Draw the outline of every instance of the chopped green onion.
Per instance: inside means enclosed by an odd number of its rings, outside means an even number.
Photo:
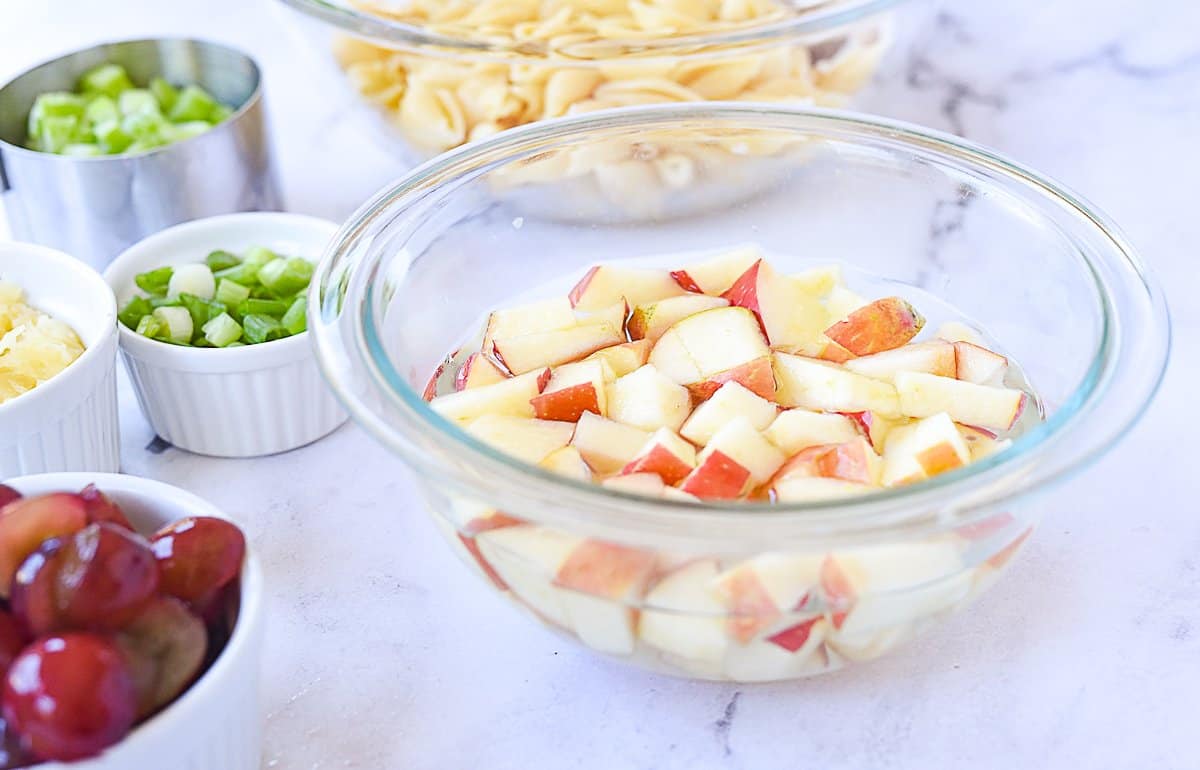
[[[247,342],[255,344],[278,339],[287,336],[287,332],[276,318],[258,314],[248,314],[243,316],[242,324],[244,336]]]
[[[313,264],[302,258],[295,257],[288,259],[279,258],[268,263],[261,268],[258,273],[259,282],[276,296],[281,297],[289,297],[306,288],[311,280],[313,272]]]
[[[136,275],[134,279],[136,285],[147,293],[160,295],[165,294],[174,272],[173,267],[167,266]]]
[[[135,330],[137,334],[150,338],[156,339],[161,336],[165,327],[162,321],[154,315],[146,315],[141,318]]]
[[[161,110],[165,113],[169,112],[174,106],[178,99],[179,91],[175,87],[162,77],[154,77],[149,84],[149,90],[155,97]]]
[[[205,300],[211,300],[215,294],[216,281],[213,273],[206,264],[197,263],[178,266],[171,277],[167,290],[168,296],[178,296],[185,293],[194,295]]]
[[[214,273],[218,271],[239,265],[242,260],[236,255],[228,251],[218,249],[209,253],[205,259],[205,263]]]
[[[152,296],[149,301],[154,308],[163,307],[181,307],[182,303],[178,297]]]
[[[183,307],[187,309],[192,318],[194,331],[200,329],[211,319],[227,311],[223,304],[212,302],[188,293],[181,293],[178,297]]]
[[[187,344],[191,342],[193,334],[193,318],[186,307],[160,307],[155,309],[151,317],[157,319],[163,326],[163,333],[168,341],[178,344]]]
[[[231,280],[222,278],[218,282],[214,299],[229,308],[237,308],[250,297],[250,290],[246,287]]]
[[[302,295],[296,298],[281,319],[281,325],[287,330],[289,334],[294,335],[306,331],[307,325],[306,313],[307,309],[307,300],[306,296]]]
[[[136,329],[142,318],[151,314],[154,308],[150,301],[144,297],[139,296],[135,296],[119,311],[118,318],[122,324],[131,329]]]
[[[197,86],[189,85],[181,90],[175,103],[169,111],[168,115],[172,121],[177,122],[208,120],[213,111],[219,104],[205,91]]]
[[[124,68],[117,64],[108,63],[98,66],[83,74],[79,83],[80,89],[86,93],[97,93],[116,98],[123,91],[133,88],[133,84]]]
[[[239,304],[237,310],[240,316],[255,315],[268,316],[277,319],[281,318],[289,308],[288,303],[280,300],[250,298]]]
[[[276,253],[263,247],[254,247],[246,251],[243,257],[243,263],[254,267],[256,271],[266,264],[279,257]]]
[[[241,326],[227,313],[221,313],[207,322],[202,329],[204,336],[203,338],[216,347],[226,347],[239,340],[243,331]]]

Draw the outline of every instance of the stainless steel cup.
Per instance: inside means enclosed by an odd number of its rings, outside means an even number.
[[[260,70],[249,56],[223,45],[189,39],[161,39],[107,43],[66,55],[31,69],[0,88],[0,193],[14,238],[55,247],[101,269],[131,244],[168,226],[196,218],[243,211],[279,209],[281,204],[266,132]],[[107,62],[122,64],[140,86],[159,75],[176,84],[197,84],[236,111],[232,116],[206,133],[143,154],[79,158],[38,152],[25,148],[27,118],[36,96],[47,91],[73,90],[84,71]]]

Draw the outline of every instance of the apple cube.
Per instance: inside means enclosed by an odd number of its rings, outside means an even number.
[[[666,485],[658,474],[650,472],[638,472],[625,475],[613,476],[601,482],[601,486],[608,489],[633,494],[657,498],[661,497]]]
[[[461,530],[457,530],[446,520],[439,517],[434,518],[440,524],[444,523],[454,535],[474,564],[479,567],[484,576],[500,590],[507,590],[508,586],[481,554],[475,538],[479,534],[486,531],[525,524],[525,522],[498,511],[491,511],[483,515],[475,517],[466,522]]]
[[[977,330],[966,324],[956,321],[950,321],[941,325],[935,333],[935,338],[951,342],[967,342],[979,346],[983,346],[983,338]]]
[[[649,432],[586,412],[581,415],[570,442],[594,471],[604,474],[618,472],[634,458],[650,438]]]
[[[945,411],[954,422],[1006,431],[1016,422],[1027,402],[1027,395],[1021,390],[980,385],[955,379],[922,373],[902,373],[896,376],[895,384],[901,410],[904,414],[915,417],[928,417]]]
[[[648,361],[667,377],[689,389],[700,401],[710,396],[726,381],[736,381],[766,399],[774,398],[775,384],[770,365],[770,352],[754,314],[741,307],[724,307],[706,311],[687,317],[668,329],[653,346]]]
[[[784,622],[779,630],[773,629],[760,638],[743,645],[732,645],[726,656],[724,674],[729,679],[740,682],[767,682],[806,677],[824,672],[829,666],[829,659],[825,646],[825,642],[830,624],[824,616],[819,614],[800,614]]]
[[[520,374],[533,370],[579,360],[599,349],[625,342],[624,327],[607,323],[595,323],[553,331],[532,333],[515,337],[496,338],[493,344],[493,354],[512,374]]]
[[[822,336],[822,331],[828,323],[828,317],[819,297],[807,292],[802,284],[773,270],[765,260],[758,260],[722,296],[735,305],[749,309],[756,315],[769,343],[777,348],[810,352]]]
[[[711,451],[698,460],[698,466],[680,483],[679,490],[703,500],[730,500],[739,498],[752,487],[750,470],[720,451]]]
[[[882,474],[882,462],[865,438],[857,435],[847,442],[809,447],[797,453],[781,466],[772,480],[772,484],[795,477],[815,477],[834,478],[864,485],[877,485]]]
[[[832,412],[874,411],[889,417],[899,416],[900,412],[896,389],[892,384],[852,372],[839,365],[784,353],[775,353],[773,357],[777,387],[776,402],[785,407],[801,407]]]
[[[566,297],[558,297],[525,305],[493,311],[488,317],[482,345],[482,350],[491,350],[495,339],[517,337],[535,333],[561,330],[571,328],[577,325],[577,320],[570,303]]]
[[[896,374],[904,371],[928,373],[948,377],[954,377],[957,369],[955,345],[944,341],[936,340],[929,342],[905,345],[894,349],[852,359],[845,363],[845,368],[856,373],[882,380],[893,381]]]
[[[731,635],[742,644],[747,643],[785,614],[792,613],[803,609],[819,584],[820,570],[823,560],[822,556],[767,553],[746,561],[716,577],[713,582],[715,592],[722,598],[730,617],[728,625]]]
[[[542,468],[566,477],[583,482],[592,481],[592,474],[591,470],[576,447],[572,446],[566,446],[552,452],[542,459],[539,464]]]
[[[713,296],[719,296],[729,289],[751,266],[761,258],[755,247],[743,247],[703,262],[693,264],[684,269],[672,271],[671,275],[681,287],[688,291]]]
[[[873,487],[840,479],[815,476],[790,475],[770,484],[775,501],[781,503],[807,503],[861,495],[872,491]]]
[[[698,462],[696,473],[700,473],[704,469],[706,459],[714,454],[719,454],[729,458],[748,471],[750,481],[755,485],[767,482],[784,462],[786,458],[782,452],[776,447],[743,416],[731,421],[717,431],[697,458]],[[691,491],[684,485],[685,491]]]
[[[656,474],[665,484],[674,485],[683,479],[696,466],[696,456],[695,447],[670,429],[664,427],[657,430],[633,459],[622,469],[621,474],[638,474],[647,473]]]
[[[567,589],[562,596],[569,623],[583,642],[596,650],[613,654],[632,654],[635,643],[635,613],[631,606],[640,600],[646,586],[654,572],[656,560],[652,552],[595,540],[585,540],[577,546],[559,568],[555,578],[555,585]]]
[[[475,543],[482,558],[512,593],[542,618],[563,628],[570,628],[565,599],[566,591],[554,584],[553,578],[582,540],[557,531],[530,525],[521,525],[491,529],[475,535]]]
[[[818,298],[827,298],[835,289],[841,286],[843,280],[841,265],[832,264],[809,269],[789,276],[805,293]]]
[[[603,348],[589,355],[585,360],[600,360],[609,365],[615,377],[623,376],[641,367],[647,362],[651,344],[649,340],[637,340]]]
[[[574,313],[576,317],[578,326],[603,324],[615,327],[624,327],[629,313],[629,305],[623,299],[611,305],[595,310],[584,310],[576,309]]]
[[[882,452],[888,436],[895,428],[909,424],[913,420],[904,417],[894,418],[889,418],[872,411],[846,413],[845,416],[855,423],[862,434],[866,436],[872,447],[878,452]]]
[[[680,433],[691,442],[700,445],[706,444],[719,429],[734,419],[741,417],[747,418],[756,430],[764,430],[776,419],[777,409],[774,403],[763,398],[739,383],[731,381],[720,386],[711,397],[694,410],[680,429]]]
[[[497,383],[509,378],[508,374],[495,364],[491,359],[481,352],[476,352],[468,356],[456,374],[454,382],[455,390],[460,391]]]
[[[969,464],[972,458],[966,442],[953,421],[943,412],[893,430],[885,445],[883,483],[889,487],[918,481]]]
[[[537,417],[545,420],[576,421],[583,412],[587,411],[602,415],[606,414],[607,399],[606,395],[607,381],[611,379],[612,371],[603,360],[592,360],[567,364],[553,369],[551,377],[542,393],[530,400]]]
[[[691,400],[687,389],[662,374],[650,363],[616,380],[607,389],[608,416],[613,420],[650,431],[665,427],[677,430],[687,418],[691,410]]]
[[[954,374],[945,374],[941,372],[930,372],[944,376],[953,376],[960,380],[983,385],[1002,386],[1009,367],[1007,358],[988,349],[969,342],[959,341],[953,343],[956,356],[956,370]]]
[[[573,435],[575,426],[569,422],[522,418],[505,415],[489,414],[477,418],[466,426],[467,432],[491,446],[531,464],[538,464],[551,453],[568,445]]]
[[[908,302],[898,297],[887,297],[875,301],[849,314],[845,319],[834,324],[824,331],[828,337],[856,356],[864,356],[896,348],[909,342],[924,327],[924,320]]]
[[[658,339],[666,330],[677,322],[689,316],[707,310],[728,306],[729,302],[723,298],[692,294],[663,299],[649,304],[636,306],[627,324],[629,335],[633,340],[646,339],[653,341]]]
[[[598,310],[620,302],[627,302],[632,306],[648,303],[686,293],[666,270],[633,268],[609,264],[603,264],[591,268],[572,289],[568,296],[571,305],[577,310]]]
[[[700,498],[694,495],[672,486],[665,486],[662,491],[661,498],[678,502],[682,502],[697,503],[702,502]]]
[[[843,320],[858,310],[869,305],[871,301],[843,286],[834,286],[825,297],[823,301],[830,320]]]
[[[821,340],[815,347],[816,351],[811,357],[835,363],[845,363],[855,359],[856,357],[836,343],[827,339]],[[803,351],[792,351],[795,352],[805,352]]]
[[[436,397],[430,403],[431,408],[448,419],[463,423],[487,414],[506,415],[531,418],[535,416],[535,411],[530,401],[539,395],[550,379],[551,373],[548,367],[488,385],[484,385]]]
[[[729,643],[725,622],[725,606],[711,588],[718,573],[716,561],[703,560],[688,563],[663,577],[646,592],[638,625],[638,634],[642,641],[686,665],[688,669],[714,676],[720,674],[720,667]]]
[[[998,440],[995,433],[982,429],[958,424],[958,430],[969,450],[971,462],[975,462],[1007,449],[1013,442],[1009,439]]]
[[[789,456],[809,447],[827,444],[836,444],[853,440],[860,435],[853,420],[845,415],[825,413],[796,408],[784,411],[778,414],[766,429],[765,434],[769,440]]]

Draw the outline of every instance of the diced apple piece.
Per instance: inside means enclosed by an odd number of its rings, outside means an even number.
[[[860,435],[851,418],[840,414],[830,414],[797,408],[784,411],[778,414],[766,430],[765,434],[769,440],[789,456],[809,447],[827,444],[835,444],[853,440]]]
[[[818,296],[808,292],[800,282],[778,273],[764,260],[759,260],[747,270],[723,296],[733,304],[749,309],[756,315],[769,343],[772,347],[809,352],[828,323],[828,316]]]
[[[454,533],[466,552],[487,578],[501,590],[507,590],[508,586],[481,554],[475,539],[477,535],[486,531],[525,524],[525,522],[498,511],[494,511],[486,515],[473,518],[467,522],[461,530],[455,530],[449,522],[439,517],[434,517],[439,523],[444,522]]]
[[[608,376],[613,372],[603,360],[589,360],[564,365],[554,369],[550,379],[541,394],[530,400],[537,418],[575,422],[583,412],[588,411],[605,416],[607,403],[606,392]]]
[[[456,391],[460,391],[497,383],[509,378],[509,375],[499,368],[492,360],[480,351],[469,355],[455,376],[454,385]]]
[[[491,350],[495,339],[523,336],[529,334],[567,329],[577,325],[577,320],[567,297],[557,297],[525,305],[493,311],[489,316],[486,327],[482,346],[482,350]]]
[[[718,573],[717,563],[710,559],[688,563],[663,577],[646,593],[637,631],[642,641],[674,658],[711,675],[717,675],[729,644],[725,623],[725,607],[712,590],[712,584]]]
[[[806,293],[818,298],[826,298],[837,288],[841,286],[843,278],[841,265],[831,264],[808,269],[790,276]]]
[[[749,471],[751,481],[756,485],[767,482],[785,461],[785,455],[760,433],[747,418],[739,417],[729,422],[716,432],[698,457],[698,472],[703,466],[706,458],[715,453],[724,455]]]
[[[651,344],[649,340],[638,340],[602,348],[583,360],[601,360],[610,366],[615,377],[623,376],[643,366],[647,361]]]
[[[878,485],[882,472],[882,462],[865,438],[857,435],[847,442],[809,447],[797,453],[781,466],[772,480],[773,486],[784,480],[797,477],[815,477],[834,478],[862,485]]]
[[[858,427],[862,434],[866,436],[871,445],[877,452],[881,452],[886,443],[887,438],[894,429],[910,423],[912,419],[904,417],[889,418],[869,410],[867,411],[846,413],[846,417],[852,420]]]
[[[581,415],[570,443],[579,451],[583,458],[594,471],[604,474],[617,472],[632,460],[649,439],[651,434],[638,428],[594,415],[588,411]]]
[[[624,475],[613,476],[601,482],[601,486],[609,489],[631,494],[657,498],[662,496],[663,491],[666,487],[660,476],[651,472],[639,472]]]
[[[570,625],[584,643],[597,650],[613,654],[632,654],[635,642],[635,614],[631,605],[640,598],[655,568],[655,556],[648,551],[595,540],[585,540],[574,549],[560,567],[554,584],[568,590],[562,595]]]
[[[708,453],[699,461],[697,466],[681,483],[678,489],[703,500],[723,500],[738,499],[751,488],[751,474],[749,470],[722,452],[714,451]]]
[[[577,310],[597,310],[625,300],[632,306],[648,303],[686,293],[666,270],[632,268],[609,264],[603,264],[591,268],[569,293],[570,304]]]
[[[565,628],[571,628],[564,598],[565,590],[554,585],[554,578],[581,540],[563,533],[536,526],[522,525],[487,530],[475,536],[475,543],[484,560],[515,596],[548,621]]]
[[[835,363],[845,363],[855,359],[856,357],[836,343],[826,338],[819,341],[815,346],[815,352],[811,357]],[[805,353],[805,351],[784,351],[787,352]]]
[[[963,323],[956,321],[950,321],[941,325],[935,333],[935,338],[951,342],[966,342],[983,347],[983,338],[977,330]]]
[[[536,415],[530,401],[540,393],[550,379],[551,373],[548,367],[498,382],[436,397],[429,403],[432,408],[446,418],[460,422],[468,422],[487,413],[531,418]]]
[[[831,320],[842,320],[871,303],[868,299],[842,286],[834,286],[824,299],[824,304]]]
[[[669,486],[665,486],[660,497],[667,500],[671,500],[679,502],[688,502],[695,503],[702,502],[700,498],[692,494],[683,491],[675,487]]]
[[[732,645],[726,656],[724,673],[729,679],[740,682],[772,682],[806,677],[828,670],[829,662],[824,642],[830,625],[823,615],[800,614],[780,623],[781,628],[745,645]]]
[[[679,431],[685,438],[699,445],[705,445],[719,429],[735,418],[742,417],[747,418],[756,430],[764,430],[776,419],[777,411],[775,404],[754,393],[738,382],[731,381],[720,386],[711,397],[696,408]]]
[[[568,445],[573,435],[575,427],[571,422],[554,421],[491,414],[478,417],[466,427],[467,432],[495,448],[531,464],[538,464],[551,453]]]
[[[975,462],[1007,449],[1013,442],[1009,439],[999,440],[993,432],[970,426],[958,425],[958,431],[965,441],[970,454],[970,462]]]
[[[624,328],[629,312],[630,306],[623,298],[618,301],[605,307],[595,310],[588,310],[576,309],[574,313],[578,326],[603,324],[615,327]]]
[[[665,484],[674,485],[685,477],[696,466],[696,454],[694,446],[673,431],[664,427],[656,431],[633,459],[622,469],[621,474],[638,474],[647,473],[656,474]]]
[[[783,353],[775,353],[773,357],[777,387],[776,402],[785,407],[801,407],[833,412],[875,411],[885,416],[892,417],[901,415],[895,386],[888,383],[848,371],[840,365]]]
[[[849,314],[845,319],[834,324],[824,331],[828,337],[856,356],[864,356],[896,348],[909,342],[924,327],[924,320],[908,302],[898,297],[887,297],[875,301]]]
[[[726,381],[736,381],[764,398],[773,399],[775,384],[770,368],[769,349],[754,314],[741,307],[725,307],[701,312],[679,321],[662,335],[651,350],[648,361],[667,377],[684,386],[701,400],[710,396]]]
[[[873,487],[839,479],[814,476],[808,477],[792,475],[772,483],[771,488],[775,501],[781,503],[807,503],[861,495],[873,491]]]
[[[595,323],[554,331],[533,333],[516,337],[498,338],[493,343],[494,354],[512,374],[521,374],[532,370],[576,361],[602,348],[621,343],[625,340],[623,328],[605,323]]]
[[[954,377],[957,369],[955,346],[945,341],[937,340],[928,342],[905,345],[894,349],[852,359],[845,363],[845,369],[877,379],[892,381],[896,374],[904,371],[915,372],[924,372],[941,376]]]
[[[687,389],[662,374],[650,363],[616,380],[607,388],[608,416],[613,420],[650,431],[663,427],[677,430],[687,418],[691,410],[691,400]]]
[[[819,582],[822,557],[809,555],[775,554],[767,553],[744,562],[714,578],[714,590],[723,600],[730,616],[728,625],[731,635],[742,644],[747,643],[785,614],[800,610],[806,605]]]
[[[969,342],[958,341],[953,344],[956,355],[956,371],[953,375],[940,372],[930,372],[944,376],[953,376],[960,380],[983,385],[1002,386],[1009,367],[1007,358],[988,349]]]
[[[1027,396],[1022,390],[980,385],[951,378],[921,373],[902,373],[896,376],[895,384],[899,399],[900,410],[906,415],[917,417],[928,417],[945,411],[954,422],[1006,431],[1016,422],[1026,404]]]
[[[635,340],[641,339],[656,340],[671,326],[682,319],[700,312],[729,305],[728,301],[722,298],[695,294],[689,294],[670,298],[635,307],[627,325],[630,337]]]
[[[885,446],[883,484],[893,486],[915,482],[970,463],[971,457],[968,447],[957,427],[945,413],[940,413],[899,428],[891,433]]]
[[[542,468],[566,477],[585,482],[593,480],[591,470],[576,447],[572,446],[565,446],[549,454],[539,463]]]
[[[683,269],[672,271],[671,275],[681,287],[688,291],[713,296],[719,296],[729,289],[741,275],[762,257],[755,247],[741,247],[703,262],[693,264]]]

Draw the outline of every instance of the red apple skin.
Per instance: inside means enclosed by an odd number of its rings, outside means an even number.
[[[475,560],[489,580],[501,591],[508,591],[508,586],[482,555],[475,540],[475,536],[485,531],[524,524],[526,522],[498,511],[490,516],[476,518],[469,521],[462,532],[458,532],[459,539]]]
[[[735,381],[766,400],[773,401],[776,393],[776,385],[770,356],[764,356],[711,376],[704,381],[686,386],[695,404],[705,401],[713,395],[725,382]]]
[[[588,271],[571,290],[567,296],[572,307],[576,306],[585,292],[589,283],[597,272],[600,266],[592,266]]]
[[[576,422],[584,412],[592,412],[600,416],[599,398],[593,383],[585,382],[547,393],[543,393],[529,400],[538,419],[573,422]]]
[[[1009,513],[1003,512],[994,515],[975,523],[958,527],[954,532],[967,540],[975,541],[987,539],[993,535],[1006,529],[1014,523],[1016,519]]]
[[[841,628],[856,598],[856,592],[852,583],[842,570],[836,560],[828,556],[822,563],[820,570],[820,581],[822,592],[829,606],[833,611],[830,615],[831,621],[835,629]]]
[[[850,442],[830,446],[816,458],[816,466],[819,476],[841,479],[869,485],[872,481],[865,455],[866,450],[861,442]]]
[[[702,499],[737,499],[742,493],[750,478],[750,471],[722,452],[713,450],[698,467],[690,472],[681,485],[681,490]]]
[[[645,584],[653,574],[656,561],[655,554],[643,550],[596,540],[585,540],[573,550],[559,569],[555,579],[556,585],[592,595],[616,599],[628,595],[630,591]]]
[[[759,270],[764,262],[760,259],[750,266],[721,297],[729,301],[731,305],[743,307],[753,312],[763,334],[765,338],[769,339],[759,306],[757,286]]]
[[[834,445],[816,445],[802,450],[791,457],[779,469],[772,478],[769,484],[794,476],[811,477],[822,475],[820,471],[820,462],[823,457]]]
[[[841,364],[851,360],[857,357],[852,353],[836,343],[830,340],[823,348],[818,356],[819,359]]]
[[[845,319],[829,327],[825,332],[828,337],[854,355],[863,356],[894,349],[909,342],[924,327],[924,320],[908,302],[898,297],[887,297],[875,301],[853,312]]]
[[[964,464],[952,447],[944,442],[928,448],[918,453],[915,458],[927,475],[932,476],[960,467]]]
[[[984,562],[989,566],[997,570],[1003,568],[1017,553],[1032,533],[1032,527],[1024,531],[1012,542]]]
[[[467,389],[470,383],[472,375],[476,367],[490,368],[502,380],[509,376],[493,363],[481,352],[475,352],[468,357],[455,375],[454,384],[455,391],[461,391]]]
[[[688,292],[699,294],[704,293],[700,286],[696,284],[692,277],[688,274],[686,270],[670,271],[671,278],[683,289]]]
[[[803,648],[809,639],[814,625],[820,620],[822,616],[815,616],[787,628],[767,638],[766,641],[776,645],[789,652],[794,653]]]
[[[446,364],[442,363],[437,367],[425,386],[422,397],[426,402],[432,401],[437,395],[438,381],[444,372]]]
[[[851,419],[855,424],[860,433],[872,444],[872,447],[879,451],[882,447],[876,447],[874,443],[871,439],[871,425],[873,421],[873,414],[868,411],[862,411],[860,412],[841,412],[839,413]]]
[[[728,631],[738,642],[745,644],[752,640],[765,628],[769,626],[782,615],[780,611],[762,585],[754,571],[750,569],[738,569],[721,587],[721,593],[726,597],[731,616],[727,622]]]
[[[687,476],[693,467],[661,445],[656,444],[650,451],[643,455],[634,459],[621,470],[620,475],[626,475],[643,472],[656,473],[666,485],[673,486]]]

